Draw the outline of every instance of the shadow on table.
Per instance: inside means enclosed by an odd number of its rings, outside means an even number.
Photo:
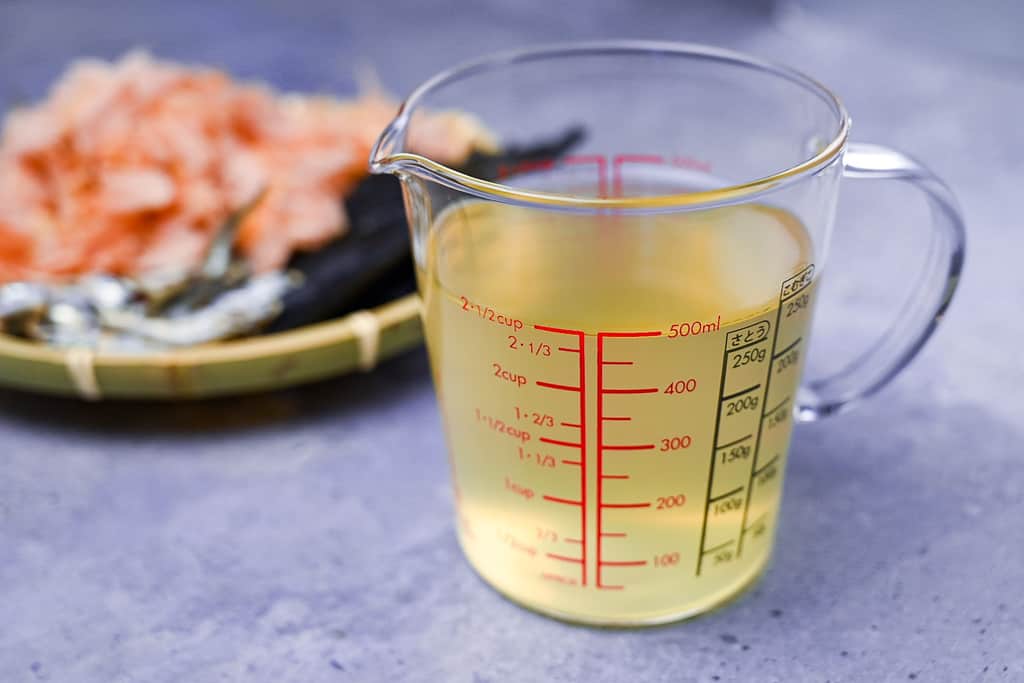
[[[398,400],[409,392],[426,390],[430,382],[429,368],[425,352],[419,349],[389,360],[370,373],[357,373],[291,389],[237,396],[189,401],[109,401],[90,403],[75,399],[45,396],[10,390],[0,390],[0,411],[4,418],[39,424],[49,430],[98,433],[113,437],[165,434],[195,434],[226,433],[264,428],[290,421],[300,422],[331,414],[343,415],[373,410],[386,402]]]

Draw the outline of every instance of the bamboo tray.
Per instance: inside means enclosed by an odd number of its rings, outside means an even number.
[[[283,388],[356,371],[372,369],[377,362],[421,343],[420,298],[412,294],[367,311],[360,311],[338,319],[285,332],[167,352],[134,355],[58,349],[0,334],[0,386],[56,395],[73,396],[91,400],[110,399],[142,399],[173,400],[201,398]]]

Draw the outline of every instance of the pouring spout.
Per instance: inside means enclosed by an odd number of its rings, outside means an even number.
[[[402,140],[404,136],[406,125],[405,117],[400,116],[389,123],[378,138],[371,151],[369,162],[369,171],[374,174],[397,173],[403,166],[400,158],[402,150]]]

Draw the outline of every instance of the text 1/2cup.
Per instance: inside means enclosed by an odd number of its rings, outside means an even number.
[[[849,118],[836,96],[797,72],[723,50],[689,45],[625,42],[552,47],[495,55],[441,74],[415,91],[377,143],[371,162],[374,172],[396,173],[403,182],[432,367],[449,443],[460,542],[472,565],[492,586],[523,605],[560,618],[595,624],[653,624],[700,613],[734,596],[761,572],[772,548],[792,423],[825,416],[875,391],[899,372],[930,335],[955,288],[965,248],[962,219],[947,188],[919,164],[890,148],[847,143]],[[906,180],[923,190],[935,211],[927,261],[906,313],[870,350],[837,375],[800,384],[818,283],[822,275],[839,185],[843,177]],[[421,121],[420,109],[454,109],[476,116],[510,154],[482,178],[403,149]]]

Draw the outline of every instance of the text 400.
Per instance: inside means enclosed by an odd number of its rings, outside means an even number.
[[[697,380],[694,378],[686,378],[677,380],[668,384],[663,393],[671,395],[676,394],[693,393],[697,388]]]

